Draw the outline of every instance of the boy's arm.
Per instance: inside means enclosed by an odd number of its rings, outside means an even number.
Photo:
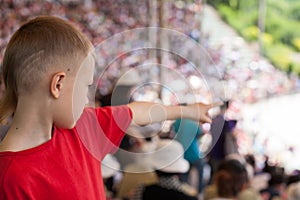
[[[222,105],[222,102],[210,104],[197,103],[184,106],[166,106],[161,104],[148,102],[134,102],[127,105],[132,110],[133,123],[140,125],[145,125],[166,120],[174,120],[178,118],[186,118],[203,123],[211,123],[211,119],[209,116],[208,112],[211,108]]]

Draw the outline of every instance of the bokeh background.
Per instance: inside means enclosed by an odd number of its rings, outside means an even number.
[[[195,101],[207,102],[217,100],[230,100],[230,105],[225,117],[239,121],[235,131],[239,153],[243,155],[252,154],[256,157],[258,171],[264,167],[266,155],[269,159],[269,164],[284,167],[288,174],[300,169],[300,129],[298,116],[300,112],[300,51],[300,2],[296,0],[258,0],[254,1],[244,0],[150,0],[87,0],[83,1],[75,0],[50,0],[46,1],[36,0],[0,0],[0,62],[2,62],[4,50],[12,34],[25,21],[39,15],[53,15],[69,20],[87,35],[95,46],[101,46],[97,51],[98,78],[96,98],[101,99],[103,104],[114,88],[117,80],[126,72],[132,70],[130,76],[119,82],[121,90],[126,94],[131,91],[129,99],[162,102],[169,105],[178,103],[178,96],[182,97],[186,102]],[[145,27],[158,27],[170,29],[184,35],[200,46],[193,48],[193,44],[183,42],[162,34],[156,29],[149,29],[147,33],[135,34],[125,34],[122,38],[114,39],[107,43],[112,36],[130,30]],[[182,50],[184,57],[159,50],[144,50],[126,51],[126,49],[133,49],[148,40],[154,42],[161,47],[172,46],[172,48]],[[209,126],[204,125],[208,134],[202,142],[203,148],[209,146]],[[132,86],[148,82],[132,92]],[[218,86],[208,88],[205,81]],[[162,84],[148,84],[149,80]],[[1,90],[1,95],[4,89],[2,83]],[[122,97],[116,97],[117,102]],[[192,90],[193,96],[189,96]],[[190,60],[196,61],[191,64]]]

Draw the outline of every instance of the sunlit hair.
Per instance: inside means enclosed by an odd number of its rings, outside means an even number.
[[[67,73],[75,73],[83,60],[93,48],[91,43],[84,35],[68,22],[60,18],[49,16],[39,16],[22,25],[14,34],[7,45],[3,60],[3,77],[6,90],[4,97],[0,103],[0,122],[12,115],[16,108],[19,95],[33,91],[40,82],[46,75],[50,75],[57,70],[63,70]]]

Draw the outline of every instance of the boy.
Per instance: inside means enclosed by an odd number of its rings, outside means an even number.
[[[130,124],[144,125],[168,119],[183,117],[204,122],[211,122],[207,111],[215,105],[194,104],[183,107],[177,106],[165,106],[153,103],[135,102],[124,106],[100,108],[96,109],[86,108],[88,87],[93,81],[94,59],[92,55],[93,47],[89,40],[71,25],[62,19],[44,16],[35,18],[20,27],[12,37],[6,49],[3,62],[3,73],[6,90],[5,95],[0,105],[0,121],[14,114],[11,125],[6,135],[0,144],[0,199],[86,199],[93,200],[105,199],[100,169],[100,160],[116,146],[118,146],[126,130]],[[99,141],[95,140],[98,134],[102,136]],[[98,147],[95,153],[93,147]],[[98,123],[95,126],[94,120]]]

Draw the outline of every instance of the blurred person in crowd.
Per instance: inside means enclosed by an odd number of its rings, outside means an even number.
[[[269,178],[270,180],[270,175],[267,173],[260,171],[256,171],[259,169],[257,169],[255,156],[252,154],[247,154],[245,157],[247,169],[248,173],[249,171],[249,167],[251,167],[251,169],[252,173],[249,175],[250,187],[254,189],[252,190],[259,191],[267,187],[268,183]]]
[[[107,200],[111,200],[114,199],[116,191],[115,190],[116,183],[115,182],[115,176],[119,173],[120,167],[120,165],[116,158],[111,154],[107,154],[102,161],[101,166],[102,174],[106,196]]]
[[[232,134],[237,122],[236,120],[227,120],[225,117],[229,104],[229,101],[227,101],[220,107],[220,111],[219,113],[213,120],[211,125],[211,129],[210,131],[212,135],[212,145],[211,149],[209,153],[209,163],[211,166],[211,181],[213,177],[215,172],[216,172],[221,161],[223,161],[228,154],[238,153],[237,147],[236,140]]]
[[[148,137],[145,138],[145,135],[152,135],[152,133],[156,133],[160,127],[158,128],[154,125],[147,125],[149,126],[141,127],[133,126],[127,131],[129,140],[123,140],[123,146],[116,153],[116,157],[122,160],[121,165],[123,173],[123,178],[118,186],[117,193],[117,197],[123,199],[129,199],[131,198],[136,187],[141,184],[147,185],[157,183],[157,177],[156,173],[152,170],[150,161],[147,156],[150,153],[154,151],[157,145],[158,141],[158,136]]]
[[[264,172],[268,173],[272,175],[273,174],[284,174],[284,171],[285,169],[277,163],[272,163],[271,164],[270,159],[268,155],[265,155],[265,159],[264,166],[262,170]]]
[[[214,182],[210,185],[205,188],[204,198],[205,200],[214,199],[227,199],[248,200],[261,200],[259,193],[250,188],[249,185],[248,173],[245,166],[237,159],[226,159],[221,162],[217,171],[214,177]]]
[[[247,154],[245,157],[246,162],[251,166],[252,166],[252,167],[254,170],[255,173],[256,169],[255,171],[256,167],[256,163],[255,156],[252,154]]]
[[[227,132],[225,134],[225,139],[224,148],[225,156],[227,156],[233,154],[239,154],[238,147],[237,138],[236,129],[235,129],[237,122],[237,120],[228,120],[226,121],[225,122],[225,127],[223,128],[227,129]]]
[[[180,174],[185,173],[189,170],[189,165],[188,161],[183,158],[184,151],[181,144],[175,140],[165,139],[161,139],[158,144],[156,151],[151,154],[149,158],[151,160],[151,164],[153,168],[156,172],[158,177],[157,183],[150,185],[141,185],[137,187],[135,192],[131,200],[164,200],[168,199],[177,200],[197,200],[197,191],[189,185],[180,181],[179,176]]]
[[[205,162],[201,151],[199,147],[199,143],[198,141],[203,132],[201,128],[197,122],[191,120],[183,119],[176,119],[173,125],[173,128],[176,134],[175,139],[181,143],[184,149],[184,158],[189,162],[190,166],[191,166],[189,171],[181,176],[182,181],[188,183],[190,177],[189,175],[192,167],[196,168],[198,176],[198,193],[202,193],[204,185],[203,178],[203,173]]]
[[[157,175],[151,168],[149,163],[145,163],[145,159],[140,159],[126,166],[123,171],[123,176],[121,181],[117,188],[117,197],[124,200],[132,198],[136,189],[139,185],[145,185],[143,186],[151,185],[157,183],[158,179]]]
[[[274,173],[270,175],[272,176],[268,182],[268,187],[261,190],[260,192],[261,194],[264,198],[264,200],[278,200],[285,199],[286,197],[286,192],[285,194],[286,186],[286,182],[284,173]]]
[[[238,193],[237,198],[239,200],[260,200],[261,198],[257,188],[258,186],[257,184],[256,187],[253,187],[253,184],[256,184],[258,180],[259,181],[260,181],[259,185],[263,186],[264,184],[262,183],[266,180],[264,175],[258,175],[260,176],[255,175],[255,162],[252,158],[254,159],[255,158],[249,155],[243,156],[240,154],[228,154],[225,159],[228,160],[236,160],[240,162],[245,168],[247,172],[247,184],[245,184],[245,188],[240,192]],[[251,157],[251,159],[250,158],[248,157]]]

